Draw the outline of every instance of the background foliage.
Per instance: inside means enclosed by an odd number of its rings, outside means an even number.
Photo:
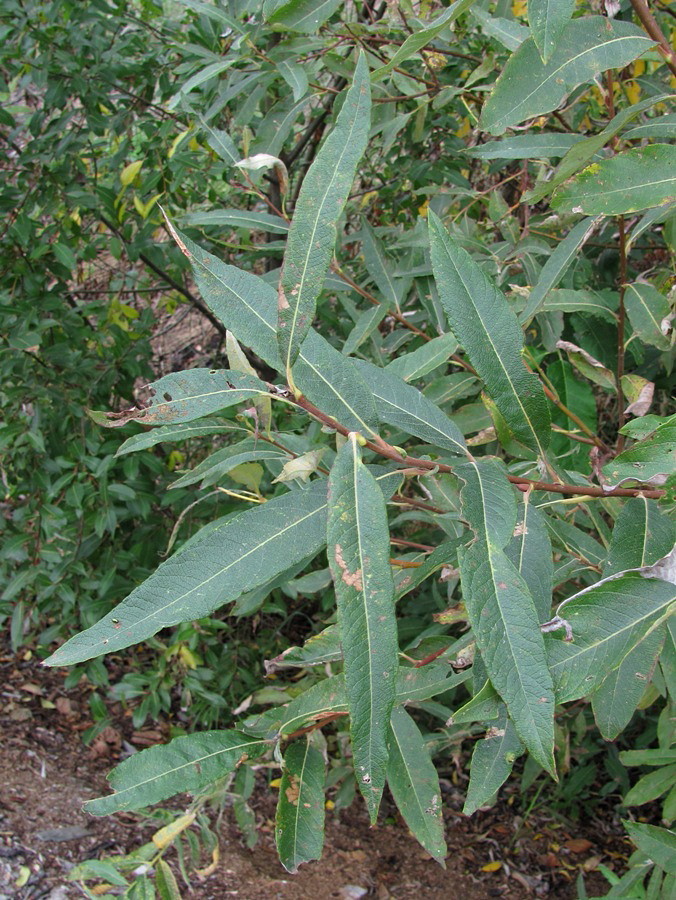
[[[187,787],[198,797],[167,843],[155,842],[114,868],[130,892],[154,890],[145,875],[129,876],[141,861],[157,863],[157,891],[173,896],[158,854],[196,828],[209,845],[204,803],[225,790],[249,836],[250,769],[241,760],[263,758],[283,766],[276,836],[281,860],[289,870],[321,854],[325,788],[340,808],[360,789],[373,820],[386,782],[410,829],[434,858],[444,860],[438,777],[463,741],[474,738],[466,813],[491,802],[519,758],[524,787],[548,784],[551,802],[566,796],[566,780],[605,777],[605,792],[618,795],[640,774],[622,802],[637,853],[612,896],[656,896],[673,888],[675,835],[666,827],[635,821],[632,809],[665,796],[662,826],[674,819],[673,416],[674,113],[673,13],[665,2],[650,16],[645,4],[489,3],[420,4],[277,2],[17,2],[2,10],[3,140],[7,147],[1,274],[3,445],[2,610],[13,644],[47,656],[55,641],[83,628],[48,659],[106,686],[110,678],[102,655],[147,642],[109,692],[133,707],[135,723],[173,711],[185,725],[238,727],[187,735],[126,760],[110,777],[116,793],[88,805],[97,815],[156,803]],[[214,344],[188,372],[156,372],[150,340],[159,317],[191,307],[213,326]],[[150,399],[139,388],[159,374]],[[620,759],[600,739],[620,741]],[[105,877],[93,864],[80,877]],[[151,576],[168,545],[174,552]]]

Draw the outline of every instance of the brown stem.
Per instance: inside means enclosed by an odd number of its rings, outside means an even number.
[[[618,431],[623,427],[625,420],[625,402],[621,380],[624,373],[625,349],[625,319],[626,315],[624,299],[626,287],[627,269],[626,234],[624,215],[619,215],[618,219],[620,259],[619,264],[619,297],[617,339],[617,392],[618,414]],[[625,440],[624,435],[619,432],[617,440],[617,453],[622,452]]]
[[[664,58],[667,65],[674,75],[676,75],[676,57],[668,41],[652,13],[648,5],[647,0],[631,0],[631,4],[636,14],[648,35],[658,44],[657,48]]]
[[[508,480],[524,492],[535,490],[574,496],[609,497],[631,497],[640,496],[658,500],[665,492],[645,487],[625,488],[616,487],[607,490],[602,487],[591,486],[583,487],[577,485],[537,481],[518,476],[507,475]],[[402,457],[400,452],[377,435],[370,440],[365,440],[365,446],[377,454],[395,461],[403,467],[425,469],[436,472],[453,473],[453,466],[427,459],[406,456]],[[320,410],[305,397],[299,393],[291,402],[303,409],[323,424],[345,436],[349,436],[350,430]]]

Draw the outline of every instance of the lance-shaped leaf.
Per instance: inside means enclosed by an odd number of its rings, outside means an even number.
[[[447,850],[444,838],[444,824],[442,814],[442,801],[438,775],[422,736],[414,721],[401,705],[392,709],[390,735],[390,756],[387,774],[387,780],[390,790],[400,812],[411,832],[430,855],[443,865]]]
[[[550,616],[552,600],[553,576],[552,548],[544,514],[532,503],[525,500],[520,504],[518,519],[512,539],[505,549],[506,555],[516,567],[528,586],[541,622],[546,621]]]
[[[491,134],[502,134],[509,127],[520,123],[527,119],[556,109],[570,91],[609,68],[622,68],[652,47],[654,43],[642,30],[628,22],[616,21],[600,16],[586,16],[571,21],[560,36],[555,50],[547,62],[543,63],[533,37],[524,41],[508,61],[482,111],[480,126]]]
[[[578,312],[598,317],[612,324],[616,323],[615,311],[617,307],[617,298],[615,294],[602,294],[587,290],[554,289],[548,292],[541,307],[544,312]],[[522,317],[526,318],[525,311]]]
[[[285,668],[303,668],[335,661],[342,659],[342,654],[338,624],[332,624],[318,634],[312,636],[301,646],[293,646],[288,648],[275,658],[264,662],[266,675]]]
[[[263,211],[256,211],[237,209],[218,209],[192,213],[184,217],[182,224],[204,226],[221,226],[225,225],[238,228],[255,229],[273,233],[287,234],[289,227],[288,223],[280,217]]]
[[[564,133],[537,133],[512,136],[499,140],[489,142],[466,150],[467,154],[472,157],[486,160],[499,159],[534,159],[563,157],[576,143],[584,140],[584,136]]]
[[[545,264],[536,283],[531,291],[525,308],[519,318],[522,325],[530,323],[532,317],[541,310],[550,291],[560,281],[572,262],[577,256],[581,247],[590,237],[598,223],[598,219],[588,218],[576,224],[556,248]]]
[[[368,221],[364,220],[362,224],[362,249],[367,270],[384,299],[384,305],[386,309],[399,308],[402,294],[402,288],[406,284],[401,278],[395,280],[392,275],[393,264],[387,257],[380,241]]]
[[[368,383],[377,402],[376,406],[381,421],[394,426],[435,446],[443,448],[457,454],[467,455],[466,445],[462,434],[455,423],[428,398],[414,387],[405,383],[400,377],[365,360],[354,360],[354,364],[364,381]]]
[[[276,293],[273,287],[255,275],[225,264],[195,244],[167,223],[182,252],[191,262],[196,281],[203,298],[210,309],[236,337],[238,341],[252,350],[278,372],[282,367],[276,340]],[[347,427],[362,431],[366,435],[372,434],[378,420],[371,392],[350,361],[318,334],[312,330],[304,344],[294,371],[295,382],[309,400]]]
[[[355,773],[360,790],[365,798],[371,821],[375,822],[385,782],[388,758],[387,738],[390,716],[395,697],[398,648],[394,600],[394,587],[389,560],[389,532],[384,498],[379,486],[361,460],[356,436],[353,432],[337,455],[329,477],[329,514],[327,526],[327,552],[334,582],[343,651],[346,688],[351,722],[350,726]]]
[[[486,681],[482,688],[466,703],[456,711],[448,721],[447,725],[471,722],[485,722],[499,717],[505,708],[500,696],[495,690],[490,681]]]
[[[545,64],[552,55],[562,34],[571,18],[575,5],[575,0],[528,0],[528,19],[533,39]]]
[[[117,457],[151,447],[164,442],[174,442],[186,440],[190,438],[230,433],[239,433],[243,435],[248,433],[244,427],[233,423],[222,424],[217,422],[210,423],[200,422],[159,427],[147,432],[142,432],[127,439],[117,450],[115,456]]]
[[[676,146],[665,144],[655,144],[644,147],[634,148],[597,163],[593,163],[556,191],[552,199],[552,207],[563,213],[582,213],[586,215],[612,215],[627,214],[672,202],[676,188]]]
[[[470,767],[470,781],[463,811],[464,815],[471,815],[479,808],[491,803],[497,792],[510,775],[515,761],[524,752],[524,748],[509,717],[503,704],[501,714],[496,724],[492,724],[481,741],[477,742],[473,752]]]
[[[46,661],[48,665],[69,665],[132,645],[153,635],[162,628],[205,616],[224,604],[237,599],[239,595],[261,585],[323,547],[326,516],[326,480],[320,480],[230,518],[191,547],[162,563],[155,572],[110,613],[93,626],[70,639]]]
[[[573,642],[566,642],[552,635],[547,635],[547,652],[550,671],[554,680],[557,702],[567,702],[587,695],[594,691],[611,671],[619,666],[630,652],[668,617],[676,600],[676,585],[656,578],[649,578],[637,572],[629,572],[618,578],[612,577],[575,595],[560,610],[572,631]]]
[[[289,735],[308,724],[328,717],[347,714],[347,705],[344,678],[342,674],[324,680],[312,686],[286,705],[271,709],[259,715],[249,717],[239,726],[244,730],[260,738],[276,739],[281,735]]]
[[[195,793],[232,771],[245,759],[258,757],[270,747],[267,743],[238,731],[230,730],[198,733],[174,739],[169,744],[155,746],[132,755],[113,770],[108,777],[115,793],[85,803],[86,812],[99,816],[107,815],[120,810],[139,809],[159,802],[178,793],[187,792]]]
[[[671,518],[661,512],[658,502],[642,496],[627,499],[616,520],[608,553],[603,568],[604,577],[629,569],[653,565],[668,554],[674,545],[676,538],[676,528]]]
[[[89,412],[96,423],[108,427],[120,427],[132,421],[138,421],[146,425],[166,425],[194,420],[245,401],[250,401],[268,393],[268,387],[255,376],[230,370],[214,370],[198,368],[167,375],[150,385],[151,401],[149,407],[142,409],[133,409],[117,413]]]
[[[656,138],[676,138],[676,114],[665,114],[656,116],[643,124],[630,129],[623,134],[623,139]]]
[[[676,831],[651,825],[623,820],[623,824],[631,839],[646,856],[667,873],[676,876]]]
[[[650,681],[651,675],[665,638],[665,627],[661,626],[649,632],[623,660],[619,666],[610,673],[592,695],[592,708],[597,727],[606,740],[614,740],[627,726]]]
[[[301,864],[321,857],[324,840],[324,777],[325,763],[321,751],[312,745],[308,737],[290,744],[285,753],[279,797],[277,806],[275,835],[278,854],[283,866],[291,873],[295,873]]]
[[[458,342],[453,334],[447,333],[432,339],[411,353],[403,354],[386,366],[388,371],[398,376],[408,383],[421,378],[439,366],[448,362],[451,355],[457,350]]]
[[[463,464],[457,467],[457,475],[464,483],[461,493],[463,514],[475,536],[475,542],[459,553],[463,597],[470,622],[491,682],[505,702],[518,734],[535,759],[554,776],[555,770],[553,753],[554,741],[554,691],[548,668],[538,614],[526,583],[502,549],[512,537],[516,520],[516,504],[511,486],[504,480],[498,484],[501,468],[496,461],[487,460],[474,464]]]
[[[370,78],[375,81],[386,75],[402,62],[408,59],[437,37],[451,22],[471,6],[474,0],[458,0],[431,22],[417,32],[408,36],[402,45],[397,50],[387,64],[374,71]]]
[[[209,455],[193,469],[172,483],[171,488],[185,487],[198,482],[202,482],[204,487],[214,483],[237,466],[252,461],[278,461],[285,463],[291,458],[287,452],[268,444],[257,442],[255,438],[249,438],[236,444],[225,447]]]
[[[667,420],[645,439],[638,442],[620,454],[603,468],[603,473],[613,485],[629,480],[643,481],[663,485],[669,475],[676,471],[676,421]]]
[[[514,436],[531,449],[543,456],[550,437],[550,421],[545,395],[536,376],[527,372],[522,360],[523,335],[515,315],[504,296],[492,283],[467,252],[454,242],[438,218],[430,211],[430,236],[432,264],[440,298],[450,325]]]
[[[366,57],[361,53],[355,71],[354,80],[339,114],[334,128],[324,143],[304,179],[289,232],[278,294],[278,341],[284,368],[289,371],[312,324],[317,300],[334,253],[338,222],[354,179],[357,165],[366,147],[370,126],[370,89]]]

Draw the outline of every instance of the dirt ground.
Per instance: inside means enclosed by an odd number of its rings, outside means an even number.
[[[246,900],[357,900],[361,897],[404,900],[461,896],[470,900],[497,897],[513,900],[526,897],[577,898],[575,880],[582,869],[590,896],[605,894],[608,885],[596,870],[600,862],[619,871],[629,852],[615,816],[574,826],[541,811],[522,820],[506,801],[468,818],[462,815],[463,791],[443,781],[445,815],[449,850],[445,870],[429,858],[404,827],[386,796],[379,826],[370,828],[361,802],[338,814],[328,813],[324,859],[305,866],[294,876],[287,874],[276,858],[273,836],[274,801],[262,778],[252,800],[261,838],[254,850],[248,850],[229,812],[218,830],[221,863],[209,877],[192,876],[190,886],[182,887],[183,896],[205,900],[237,896]],[[64,900],[84,896],[67,875],[77,862],[128,852],[148,841],[158,826],[128,813],[101,820],[82,812],[82,801],[108,792],[105,775],[129,746],[141,749],[164,738],[162,726],[134,732],[129,716],[118,705],[111,708],[114,724],[87,748],[82,742],[81,732],[90,725],[87,685],[66,692],[63,687],[64,673],[43,668],[33,659],[19,659],[8,654],[0,657],[0,714],[2,733],[0,760],[0,898]]]

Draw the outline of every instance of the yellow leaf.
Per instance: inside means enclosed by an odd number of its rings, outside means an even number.
[[[493,861],[481,867],[481,871],[488,872],[494,872],[499,870],[502,866],[502,861]]]
[[[186,455],[183,451],[175,450],[169,454],[167,461],[167,467],[169,471],[173,471],[184,463],[186,459]]]
[[[191,128],[179,133],[172,143],[167,155],[169,160],[171,159],[182,142],[187,136],[190,132]]]
[[[196,151],[200,150],[201,146],[199,142],[196,137],[192,137],[189,142],[189,149]]]
[[[212,851],[212,863],[204,868],[196,868],[195,871],[200,877],[207,877],[215,871],[218,865],[220,856],[219,846],[217,844]]]
[[[281,784],[281,778],[277,778],[270,781],[269,786],[270,787],[274,789],[279,789]]]
[[[429,198],[427,198],[422,205],[418,208],[418,212],[421,217],[427,217],[429,205]]]
[[[123,168],[120,174],[120,180],[123,186],[127,187],[132,183],[140,172],[143,164],[143,160],[138,160],[129,164]]]
[[[642,59],[639,59],[634,62],[633,67],[633,73],[635,77],[645,74],[646,68],[646,61]]]
[[[527,0],[513,0],[512,5],[512,12],[515,17],[525,17],[527,12]]]
[[[455,133],[458,138],[462,138],[466,136],[470,133],[471,128],[471,124],[470,120],[468,116],[463,118],[462,123],[460,127]]]
[[[173,842],[175,838],[189,827],[194,821],[196,817],[196,813],[190,813],[179,817],[173,822],[157,831],[152,837],[152,842],[160,849],[164,849]]]
[[[632,80],[623,83],[624,89],[627,97],[630,103],[634,104],[639,101],[641,94],[641,88],[637,81]]]
[[[133,199],[134,205],[141,218],[146,219],[154,206],[162,195],[160,194],[154,196],[145,204],[135,195]]]
[[[185,646],[181,646],[179,650],[179,656],[182,661],[187,668],[192,669],[197,669],[197,660],[195,656],[189,648]]]
[[[333,810],[335,807],[335,803],[331,800],[327,800],[325,803],[325,808],[328,810]]]
[[[22,865],[19,870],[19,875],[15,881],[15,885],[20,888],[26,885],[32,873],[29,867]]]

